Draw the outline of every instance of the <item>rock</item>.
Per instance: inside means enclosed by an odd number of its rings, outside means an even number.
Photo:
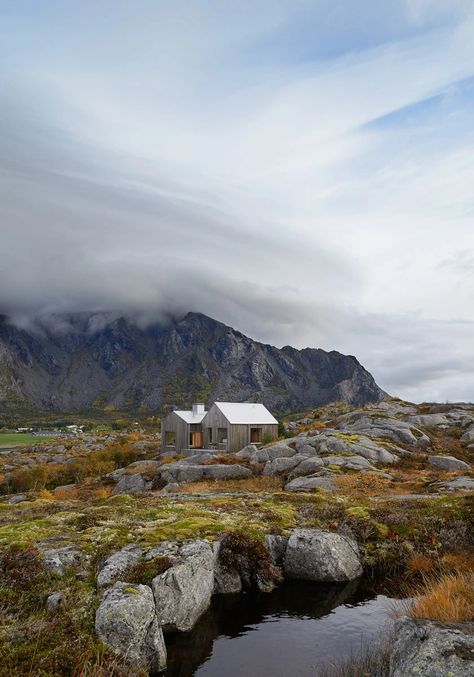
[[[249,444],[235,454],[236,457],[243,460],[247,460],[254,454],[258,451],[258,448],[253,444]]]
[[[109,649],[123,657],[134,667],[154,673],[164,670],[166,666],[166,649],[162,631],[157,621],[152,590],[147,586],[118,582],[105,593],[101,603],[96,612],[95,625],[96,632]]]
[[[407,421],[416,426],[422,425],[420,426],[448,427],[450,424],[450,422],[446,415],[442,413],[431,413],[429,414],[410,416]]]
[[[470,465],[467,463],[456,458],[452,456],[446,456],[439,455],[435,456],[430,456],[428,459],[428,465],[432,467],[443,469],[448,471],[465,470],[470,470]]]
[[[446,624],[425,620],[402,617],[395,622],[395,643],[390,659],[389,677],[474,677],[474,623]]]
[[[474,477],[462,476],[449,481],[438,483],[443,487],[449,491],[464,490],[474,490]]]
[[[239,465],[214,464],[212,465],[197,465],[178,462],[162,466],[160,469],[161,479],[168,483],[184,483],[196,481],[203,479],[239,479],[252,477],[252,473],[249,469]]]
[[[327,582],[349,581],[359,577],[363,571],[356,541],[351,538],[339,534],[318,529],[294,529],[288,541],[284,562],[285,575],[290,578]]]
[[[239,572],[235,569],[228,569],[220,560],[220,554],[221,542],[217,541],[213,544],[214,562],[214,586],[213,590],[214,594],[234,594],[242,591],[242,581]]]
[[[180,554],[182,561],[174,565],[164,573],[154,578],[152,582],[152,587],[155,600],[157,617],[160,625],[164,631],[190,631],[198,619],[209,607],[212,593],[214,588],[214,556],[213,551],[209,544],[203,541],[197,541],[182,547]]]
[[[53,489],[53,493],[61,493],[59,492],[71,490],[76,488],[76,484],[74,483],[70,483],[72,484],[60,485],[58,486]]]
[[[46,611],[50,612],[54,612],[62,608],[65,604],[65,596],[63,592],[55,592],[48,596],[46,600],[45,607]]]
[[[141,548],[132,543],[127,545],[117,552],[107,558],[100,569],[97,579],[97,587],[102,588],[110,585],[126,573],[129,568],[141,559],[143,552]]]
[[[285,443],[280,442],[272,446],[259,449],[249,458],[250,463],[255,464],[264,463],[278,458],[291,457],[296,454],[296,450]]]
[[[274,564],[275,564],[279,567],[283,567],[284,559],[288,542],[288,537],[274,534],[270,534],[265,536],[265,545],[270,553],[271,558]]]
[[[474,425],[473,425],[462,435],[461,440],[464,441],[474,441]]]
[[[122,475],[118,482],[114,488],[113,493],[116,494],[133,494],[137,495],[143,493],[146,489],[146,482],[140,474],[133,474],[129,475]]]
[[[296,477],[304,476],[313,474],[319,471],[324,465],[324,463],[322,459],[318,457],[312,457],[301,462],[289,473],[288,477],[290,480]]]
[[[424,432],[407,422],[399,419],[382,416],[372,416],[365,412],[355,412],[342,416],[339,420],[336,427],[346,433],[358,433],[366,436],[370,438],[383,439],[387,439],[395,442],[417,447],[425,447],[431,444],[430,440]]]
[[[51,458],[51,462],[58,464],[63,464],[67,463],[70,457],[62,454],[57,454]]]
[[[375,471],[376,469],[371,465],[367,459],[359,455],[347,456],[340,455],[338,456],[328,456],[323,458],[322,460],[325,466],[330,466],[330,465],[343,467],[352,470],[370,470]]]
[[[56,547],[45,543],[38,545],[38,549],[43,556],[43,562],[47,571],[61,576],[65,575],[66,571],[71,568],[78,566],[82,563],[83,558],[83,554],[76,546],[70,545],[60,546]]]
[[[332,477],[299,477],[292,480],[284,486],[285,491],[296,492],[309,492],[318,489],[323,489],[329,491],[335,491],[335,486]]]
[[[262,474],[266,476],[270,476],[275,474],[280,473],[293,468],[308,458],[299,454],[295,454],[294,456],[290,457],[280,457],[273,460],[267,461]]]
[[[8,501],[9,504],[14,505],[15,505],[28,500],[27,496],[23,494],[19,494],[19,495],[12,496]]]

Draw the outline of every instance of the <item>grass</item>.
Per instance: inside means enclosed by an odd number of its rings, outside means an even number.
[[[458,572],[439,576],[426,580],[422,588],[418,590],[418,595],[415,600],[407,610],[407,614],[414,618],[429,619],[442,622],[453,622],[451,623],[474,621],[474,572]]]
[[[58,436],[50,435],[52,436],[38,436],[28,433],[0,433],[0,448],[3,446],[27,446],[36,445],[41,443],[50,441],[53,439],[58,439]]]
[[[393,636],[375,642],[369,645],[363,645],[359,651],[354,652],[346,659],[333,663],[328,667],[317,672],[317,677],[388,677],[390,659],[393,643]]]

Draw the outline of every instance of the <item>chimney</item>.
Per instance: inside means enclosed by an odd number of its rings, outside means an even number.
[[[201,403],[196,403],[192,405],[192,411],[193,415],[201,414],[205,413],[205,405]]]

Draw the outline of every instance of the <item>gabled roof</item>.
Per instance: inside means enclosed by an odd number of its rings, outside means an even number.
[[[202,420],[207,412],[194,413],[192,410],[180,410],[182,411],[175,410],[173,413],[177,415],[187,423],[190,424],[199,424]]]
[[[263,404],[257,403],[214,402],[230,424],[258,424],[262,425],[269,424],[277,424],[278,422]]]

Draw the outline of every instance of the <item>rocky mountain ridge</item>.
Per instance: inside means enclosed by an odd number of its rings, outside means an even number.
[[[56,315],[28,329],[17,328],[4,317],[0,319],[0,407],[29,406],[42,410],[68,411],[107,407],[132,410],[163,410],[175,406],[188,406],[193,401],[232,400],[260,400],[277,413],[296,411],[338,400],[356,405],[381,401],[386,395],[355,357],[308,347],[300,351],[287,345],[281,349],[255,341],[230,327],[199,313],[188,313],[184,318],[142,328],[126,317],[110,317],[102,313],[82,313],[71,315]]]

